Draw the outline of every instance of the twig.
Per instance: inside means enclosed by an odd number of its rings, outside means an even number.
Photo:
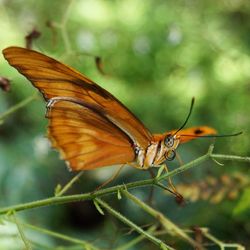
[[[62,204],[71,202],[75,202],[87,200],[92,200],[97,197],[99,197],[110,194],[117,193],[117,191],[124,188],[124,185],[117,185],[112,187],[111,187],[96,191],[97,192],[90,192],[83,194],[72,195],[68,195],[60,197],[53,197],[41,200],[10,206],[0,209],[0,214],[4,214],[11,210],[18,211],[26,210],[44,206]],[[156,184],[162,180],[171,176],[173,176],[186,170],[196,166],[200,166],[201,163],[207,161],[211,156],[209,152],[207,154],[198,158],[193,161],[186,164],[170,172],[160,176],[159,178],[152,179],[148,179],[140,181],[133,182],[126,184],[126,189],[131,189],[139,187],[154,185],[157,186]],[[230,160],[243,161],[241,157],[235,156],[230,156]],[[213,158],[217,156],[217,154],[212,154]],[[223,156],[223,159],[227,159],[227,156]],[[248,159],[250,157],[242,157]],[[247,161],[249,160],[244,160]]]
[[[237,250],[245,250],[245,247],[239,244],[235,243],[225,243],[215,237],[208,232],[210,231],[206,228],[201,228],[202,232],[202,233],[205,237],[209,239],[213,242],[217,244],[220,248],[221,250],[225,250],[227,248],[235,248]]]
[[[158,220],[160,220],[159,221],[167,231],[171,235],[180,237],[198,249],[204,249],[201,245],[196,242],[191,238],[181,229],[167,218],[161,213],[148,205],[130,193],[126,190],[122,190],[123,195],[125,196],[134,202],[138,205],[149,214]]]
[[[57,25],[57,27],[61,29],[62,37],[65,45],[66,53],[71,53],[72,51],[72,50],[69,37],[67,33],[67,29],[66,28],[69,17],[69,16],[73,2],[73,0],[69,0],[69,2],[60,24]]]
[[[83,171],[80,172],[71,179],[60,191],[55,193],[56,198],[57,197],[61,196],[68,191],[77,180],[79,180],[79,179],[82,175],[85,172]]]
[[[162,241],[154,236],[145,231],[134,223],[118,212],[112,208],[105,202],[102,200],[98,198],[94,199],[104,208],[110,213],[124,223],[128,225],[136,231],[155,244],[161,248],[159,249],[170,250],[174,250],[173,248],[167,245]]]
[[[137,237],[127,243],[126,243],[123,245],[116,248],[115,250],[125,250],[130,249],[135,245],[142,241],[144,238],[145,240],[145,236],[143,235],[141,235]],[[156,229],[157,227],[154,225],[150,227],[146,232],[150,234],[151,233],[153,233]]]
[[[72,242],[72,243],[80,245],[92,250],[97,250],[100,249],[96,247],[89,243],[89,242],[82,240],[67,236],[67,235],[62,234],[49,230],[26,223],[22,222],[18,222],[18,225],[24,227],[26,227],[44,234],[60,239],[65,241]],[[9,219],[4,219],[8,221],[9,221],[13,223],[13,221]]]
[[[20,235],[20,237],[22,240],[25,246],[25,249],[28,250],[32,250],[31,246],[23,231],[22,226],[22,225],[17,219],[15,215],[15,213],[12,214],[13,220],[17,226],[18,231]]]
[[[250,164],[250,157],[245,157],[233,155],[229,155],[217,154],[212,154],[209,156],[213,159],[224,160],[229,161],[227,160],[232,161],[247,162],[249,162]]]
[[[6,111],[1,114],[0,115],[0,121],[4,120],[6,117],[22,108],[38,97],[38,95],[36,92],[35,94],[27,98],[16,104],[12,107],[10,108]]]

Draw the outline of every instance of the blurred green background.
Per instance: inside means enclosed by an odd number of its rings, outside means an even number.
[[[135,113],[152,132],[159,133],[179,127],[185,119],[192,96],[196,97],[195,108],[187,126],[206,125],[216,128],[220,134],[225,134],[243,131],[243,135],[236,137],[216,139],[215,152],[245,156],[250,155],[250,55],[250,2],[242,0],[217,1],[131,0],[112,1],[90,0],[69,1],[63,0],[46,1],[36,0],[0,0],[0,49],[14,45],[25,47],[24,37],[35,28],[41,32],[41,37],[34,41],[33,48],[52,56],[78,69],[113,94]],[[223,240],[241,243],[246,246],[250,246],[250,206],[249,165],[236,162],[228,162],[222,167],[210,161],[174,178],[175,185],[195,185],[191,190],[197,190],[195,201],[188,201],[185,207],[178,206],[173,198],[159,190],[154,190],[153,205],[180,226],[186,228],[196,225],[208,227],[215,236]],[[75,175],[67,170],[63,161],[59,160],[58,153],[50,148],[45,137],[47,121],[44,117],[45,109],[45,102],[41,98],[34,101],[24,108],[6,118],[0,128],[0,207],[45,198],[53,195],[55,186],[59,183],[64,184]],[[38,209],[21,213],[17,215],[30,223],[72,236],[88,240],[105,249],[111,249],[135,237],[136,233],[129,233],[129,229],[111,216],[100,216],[91,202],[85,202]],[[11,79],[11,92],[0,92],[0,114],[12,106],[30,96],[36,91],[26,79],[18,73],[0,56],[0,76]],[[85,173],[81,179],[69,193],[76,193],[90,191],[103,182],[114,172],[116,168],[106,168]],[[134,205],[124,199],[120,201],[112,196],[107,198],[113,206],[138,224],[143,226],[154,221]],[[188,162],[204,154],[213,140],[207,139],[199,139],[179,147],[179,152],[183,162]],[[22,249],[23,243],[15,235],[15,225],[2,225],[0,229],[0,249]],[[127,167],[114,183],[120,183],[149,178],[149,173]],[[58,245],[67,246],[65,242],[56,240],[42,234],[29,231],[27,237],[53,248]],[[133,194],[146,201],[150,192],[148,188],[134,190]],[[101,57],[105,75],[101,74],[96,67],[94,59],[90,54]],[[145,240],[133,249],[158,249],[153,245]],[[202,194],[211,188],[211,198],[202,198]],[[178,239],[163,238],[175,246]],[[176,161],[169,164],[171,170],[180,164]],[[203,190],[199,189],[201,181],[208,183]],[[218,194],[222,195],[222,199],[211,199]],[[231,190],[235,196],[229,196]]]

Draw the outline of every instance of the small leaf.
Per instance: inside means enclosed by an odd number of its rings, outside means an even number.
[[[248,211],[249,213],[250,209],[250,188],[246,188],[243,193],[237,205],[233,211],[233,213],[236,217],[237,216],[244,213]]]
[[[56,189],[55,187],[54,195],[57,196],[62,189],[62,188],[61,184],[57,184]]]
[[[165,167],[163,164],[159,169],[157,173],[156,179],[157,178],[159,178],[160,177],[162,173],[165,168]]]
[[[122,198],[120,190],[118,188],[117,192],[117,196],[118,200],[121,200]]]
[[[5,223],[4,219],[0,218],[0,225],[5,225]]]
[[[170,249],[166,247],[163,242],[161,243],[160,244],[160,249],[164,250],[168,250]]]
[[[15,212],[14,210],[9,210],[6,214],[7,217],[11,216],[16,213]]]
[[[101,215],[104,215],[104,211],[102,209],[99,205],[97,201],[95,200],[93,200],[95,206],[98,211]]]

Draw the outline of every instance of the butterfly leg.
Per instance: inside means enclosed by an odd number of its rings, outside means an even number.
[[[170,186],[175,193],[177,193],[176,187],[174,185],[171,178],[172,177],[168,177],[168,182]],[[166,172],[167,174],[169,172],[168,168],[166,164],[163,165]]]
[[[182,205],[184,201],[184,200],[183,196],[178,192],[172,181],[171,177],[169,177],[168,180],[168,182],[172,190],[176,197],[176,202]],[[168,174],[169,171],[168,168],[166,164],[162,165],[164,166],[165,170]]]
[[[96,188],[95,189],[92,193],[93,193],[99,190],[107,185],[113,181],[120,173],[123,168],[126,164],[122,164],[124,165],[121,165],[115,173],[108,179],[103,183]]]
[[[184,165],[184,163],[182,159],[181,158],[180,154],[177,152],[176,153],[176,158],[180,166],[183,165]]]
[[[147,199],[148,201],[148,203],[149,205],[153,205],[152,202],[153,204],[152,200],[153,202],[154,190],[154,185],[151,185],[149,194]],[[148,168],[148,171],[152,179],[156,178],[155,177],[155,175],[151,168]]]
[[[131,162],[127,163],[128,165],[134,167],[134,168],[142,170],[142,167],[135,162]]]

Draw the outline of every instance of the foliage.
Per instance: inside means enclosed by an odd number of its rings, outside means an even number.
[[[217,140],[214,147],[220,153],[234,155],[250,155],[249,129],[250,125],[249,85],[250,47],[249,42],[250,4],[246,1],[166,1],[139,0],[119,1],[86,0],[78,1],[59,0],[49,1],[2,1],[0,2],[1,30],[0,49],[13,45],[25,46],[25,36],[35,29],[42,35],[33,41],[33,47],[77,68],[120,99],[154,132],[161,132],[179,127],[187,112],[192,95],[196,97],[196,106],[188,125],[208,125],[214,127],[222,134],[244,131],[242,136]],[[73,177],[73,173],[68,173],[62,161],[58,160],[58,154],[50,149],[44,137],[47,122],[44,118],[45,106],[42,100],[38,99],[32,86],[6,63],[4,59],[0,58],[1,76],[11,80],[11,91],[0,93],[1,132],[0,149],[0,169],[1,207],[52,197],[56,185],[66,183]],[[116,199],[114,195],[95,202],[106,216],[99,214],[92,202],[75,203],[32,210],[4,217],[4,225],[0,226],[0,249],[15,249],[25,243],[27,250],[29,245],[37,244],[34,249],[45,249],[45,245],[53,249],[57,246],[63,246],[67,249],[78,249],[74,246],[83,244],[87,250],[94,246],[109,249],[131,243],[127,249],[155,249],[144,239],[145,235],[139,236],[111,216],[105,210],[106,204],[140,226],[145,232],[178,249],[184,249],[184,243],[171,236],[160,235],[162,229],[151,225],[160,219],[153,219],[146,213],[142,212],[142,206],[136,207],[134,202],[129,202],[123,188],[118,192],[120,199]],[[239,191],[236,199],[228,200],[224,197],[216,204],[199,199],[192,203],[188,202],[184,207],[179,207],[174,200],[159,189],[154,190],[151,207],[182,229],[195,226],[206,227],[211,231],[202,230],[204,236],[211,239],[215,236],[225,242],[233,241],[249,247],[249,181],[242,186],[237,183],[228,186],[221,178],[225,175],[232,179],[236,176],[249,176],[249,163],[241,163],[235,159],[220,166],[211,160],[201,164],[202,168],[194,168],[173,177],[177,187],[186,184],[194,185],[192,190],[199,190],[200,182],[211,176],[221,185],[213,192],[228,188]],[[110,176],[116,168],[107,168],[84,174],[68,191],[73,194],[85,193],[93,190]],[[200,139],[182,146],[179,150],[182,161],[188,162],[203,155],[211,141]],[[149,178],[147,173],[128,167],[119,175],[114,184],[141,181]],[[146,201],[150,192],[150,188],[145,187],[140,189],[129,190],[129,194],[138,197],[141,202]],[[178,161],[170,164],[170,172],[178,166]],[[71,238],[70,246],[60,239]],[[18,225],[18,230],[13,226],[13,222]],[[19,231],[22,241],[17,237]],[[104,75],[97,68],[103,69]],[[201,196],[206,192],[201,189]],[[62,190],[57,189],[57,195]]]

